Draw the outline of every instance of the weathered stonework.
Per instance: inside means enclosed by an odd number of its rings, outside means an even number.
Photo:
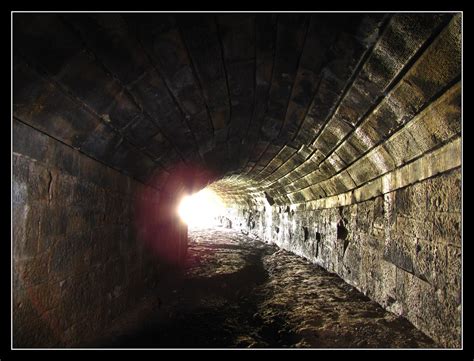
[[[451,171],[384,194],[367,200],[338,207],[314,209],[294,205],[282,206],[277,205],[253,208],[241,208],[240,214],[235,215],[236,223],[265,240],[304,257],[335,273],[392,312],[405,317],[444,347],[460,347],[461,323],[461,179],[460,168]]]
[[[135,307],[149,288],[154,286],[161,272],[161,265],[142,243],[136,229],[134,205],[146,186],[81,154],[73,149],[15,120],[14,127],[13,179],[12,189],[13,211],[13,347],[42,347],[75,346],[100,335],[127,311]]]

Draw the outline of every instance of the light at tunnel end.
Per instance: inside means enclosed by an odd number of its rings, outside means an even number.
[[[186,223],[190,227],[194,228],[209,227],[214,226],[218,224],[218,217],[225,215],[225,208],[223,202],[217,194],[208,188],[204,188],[204,189],[194,194],[184,196],[181,200],[178,207],[178,213],[182,221]]]

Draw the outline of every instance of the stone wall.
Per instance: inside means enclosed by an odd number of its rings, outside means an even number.
[[[86,156],[70,147],[15,120],[14,124],[13,175],[12,191],[13,197],[13,339],[14,347],[40,347],[73,346],[97,337],[125,312],[136,305],[147,290],[155,285],[160,268],[156,260],[138,238],[134,223],[135,203],[146,194],[159,196],[154,190]]]
[[[442,174],[361,202],[339,207],[312,209],[309,205],[261,206],[241,210],[240,217],[235,223],[240,224],[263,239],[302,256],[335,273],[389,310],[406,318],[444,347],[460,347],[461,336],[461,176],[460,167]]]
[[[461,66],[462,16],[425,18],[430,25],[424,28],[419,18],[399,14],[391,18],[348,89],[328,114],[325,122],[317,125],[320,117],[311,117],[312,109],[307,114],[312,142],[275,147],[270,144],[247,173],[225,177],[211,186],[228,205],[235,204],[239,212],[232,224],[241,225],[261,238],[309,259],[334,272],[388,309],[405,317],[443,346],[460,347],[461,308],[460,303],[461,218],[460,175],[462,147],[461,99],[462,95]],[[278,153],[275,157],[268,156],[268,152]],[[403,35],[393,37],[402,29]],[[303,122],[300,132],[307,129]],[[393,59],[386,54],[398,54]]]

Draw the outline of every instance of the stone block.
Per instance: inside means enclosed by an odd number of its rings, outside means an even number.
[[[352,145],[351,140],[352,139],[354,138],[354,134],[352,134],[339,146],[338,147],[335,152],[336,152],[340,159],[346,163],[347,164],[349,164],[356,160],[359,153],[357,149]]]
[[[68,96],[52,82],[42,78],[30,68],[24,69],[17,68],[19,72],[23,71],[28,73],[28,77],[25,81],[40,87],[38,94],[38,98],[31,98],[26,93],[27,99],[22,99],[23,95],[17,95],[15,101],[23,105],[20,107],[16,107],[14,112],[17,117],[23,121],[58,139],[74,147],[80,145],[89,133],[93,132],[98,123],[97,119]]]
[[[81,257],[83,249],[84,240],[84,236],[78,235],[74,236],[64,236],[58,237],[58,239],[52,247],[51,252],[50,271],[58,276],[65,275],[74,271],[71,271],[82,262]]]
[[[51,185],[53,181],[53,173],[49,171],[44,167],[35,162],[31,162],[30,164],[28,176],[28,196],[30,201],[39,200],[48,200],[50,196]]]
[[[80,149],[85,153],[91,156],[104,162],[109,163],[113,155],[115,148],[123,141],[123,137],[120,134],[113,132],[112,128],[106,123],[99,123],[93,132],[89,133],[80,145]]]
[[[457,305],[461,305],[461,294],[462,262],[462,253],[461,248],[453,245],[447,245],[447,257],[446,278],[446,282],[445,286],[447,294],[454,298],[456,301]]]
[[[456,77],[460,73],[461,41],[461,18],[460,14],[455,14],[449,23],[416,63],[410,73],[410,83],[417,87],[428,97],[433,96],[440,87]]]
[[[67,237],[85,234],[92,228],[96,227],[96,217],[92,217],[94,213],[86,208],[75,206],[69,207],[65,213],[60,215],[59,217],[65,217],[66,228],[64,233]]]
[[[374,149],[367,155],[370,160],[375,167],[377,171],[375,172],[378,174],[383,174],[394,169],[395,167],[395,163],[390,154],[386,151],[384,147],[379,146]]]
[[[449,89],[438,99],[427,108],[411,122],[407,126],[407,131],[410,132],[416,141],[418,146],[421,150],[426,151],[436,146],[437,144],[445,142],[450,138],[461,132],[461,96],[460,83],[457,83]]]
[[[61,235],[65,234],[68,227],[68,222],[67,209],[61,207],[57,205],[49,204],[41,204],[38,208],[33,211],[37,213],[40,220],[40,238],[44,239]]]
[[[351,177],[358,186],[365,183],[378,176],[379,175],[375,166],[367,157],[363,157],[347,169]]]
[[[149,139],[157,134],[160,131],[150,118],[143,114],[138,114],[135,118],[130,126],[128,126],[124,132],[128,139],[134,144],[141,146],[145,146]]]
[[[421,298],[423,294],[434,294],[434,288],[426,282],[415,276],[411,273],[401,268],[397,267],[396,272],[396,298],[401,306],[401,315],[411,320],[412,323],[417,327],[421,327],[425,326],[422,317],[423,308],[427,306],[431,308],[428,304],[422,304],[423,299]]]
[[[445,289],[447,280],[446,277],[446,261],[447,257],[445,244],[435,242],[423,239],[417,239],[416,241],[414,261],[414,275],[427,282],[431,285],[439,289]]]
[[[32,347],[43,347],[46,345],[53,347],[58,346],[60,339],[60,335],[47,313],[43,313],[37,304],[37,300],[29,296],[26,290],[19,292],[14,292],[13,308],[12,312],[13,334],[13,348]],[[42,317],[38,317],[38,314],[42,314]]]
[[[427,215],[427,220],[433,222],[433,231],[432,235],[433,239],[438,239],[445,243],[459,247],[461,246],[461,213],[450,213],[432,212],[428,212]]]
[[[36,255],[38,251],[38,242],[40,238],[41,217],[40,208],[36,203],[31,205],[14,205],[13,210],[13,216],[15,217],[13,221],[13,248],[15,257],[20,258],[18,259],[31,257]]]
[[[433,228],[433,223],[428,220],[423,219],[423,212],[418,217],[415,213],[416,218],[410,217],[397,216],[397,231],[399,234],[403,234],[408,237],[417,238],[427,239],[432,236]]]
[[[14,165],[13,170],[15,175],[15,169],[19,164],[15,163],[15,158],[26,163],[26,160],[19,155],[23,155],[33,159],[46,161],[50,155],[50,141],[48,137],[38,132],[26,124],[25,124],[13,118],[13,152],[18,154],[14,155]]]
[[[30,160],[22,155],[13,154],[13,164],[12,168],[13,172],[12,189],[12,198],[13,203],[26,203],[28,199],[27,184],[29,176],[29,166]]]
[[[47,281],[50,278],[48,266],[49,256],[47,253],[42,253],[37,255],[33,258],[21,259],[14,259],[13,264],[13,271],[17,276],[17,283],[14,288],[26,289],[39,284]]]
[[[428,195],[427,200],[427,206],[430,211],[437,212],[461,212],[461,174],[459,169],[457,169],[434,178],[427,182],[427,191]]]
[[[29,256],[36,254],[37,250],[37,238],[25,238],[26,226],[26,222],[29,210],[29,206],[22,204],[15,204],[14,202],[12,210],[12,239],[13,253],[14,257]]]
[[[409,238],[402,236],[392,236],[392,238],[386,241],[384,246],[383,255],[383,259],[395,265],[406,272],[413,274],[414,270],[413,262],[415,249],[416,245],[414,239]]]
[[[397,166],[401,166],[411,160],[422,152],[419,148],[416,142],[412,135],[406,130],[402,129],[402,130],[396,133],[389,140],[384,143],[385,148],[392,158]]]
[[[396,276],[397,272],[396,271],[397,267],[393,264],[384,260],[380,259],[379,261],[379,266],[378,270],[379,276],[376,283],[374,295],[375,300],[379,303],[385,308],[389,309],[389,310],[395,307],[396,297],[397,297],[396,282],[397,281]]]

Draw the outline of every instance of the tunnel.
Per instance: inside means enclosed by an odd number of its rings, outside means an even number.
[[[15,12],[12,16],[12,348],[461,348],[462,342],[462,12],[197,13],[67,13]],[[199,203],[188,209],[183,208],[198,197],[214,199],[215,209]]]

